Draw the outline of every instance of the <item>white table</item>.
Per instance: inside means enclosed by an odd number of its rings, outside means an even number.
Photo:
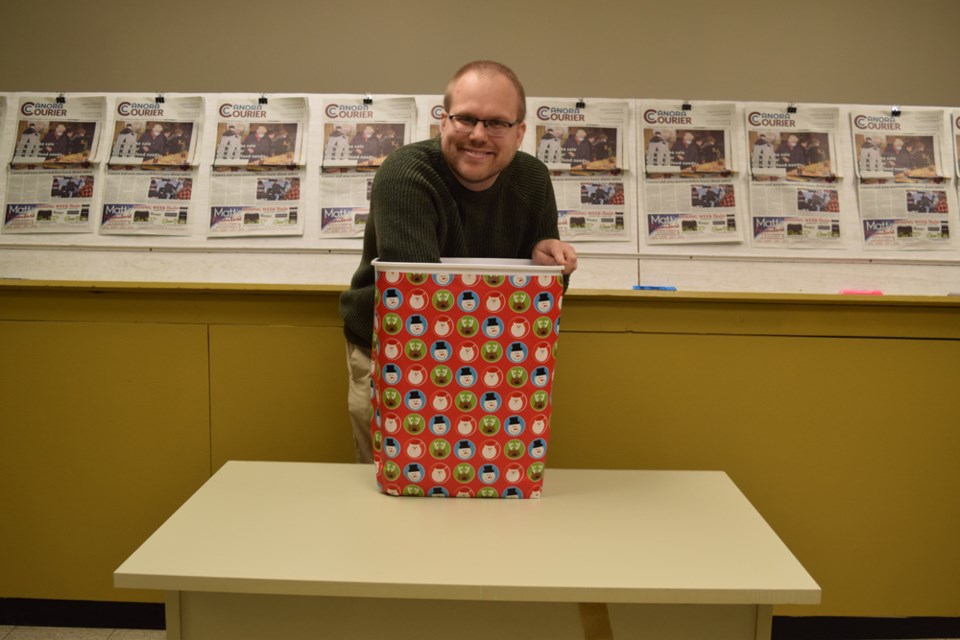
[[[385,638],[390,640],[543,638],[550,640],[620,638],[760,640],[769,638],[773,604],[818,604],[820,588],[723,472],[548,470],[540,501],[388,497],[376,492],[371,465],[233,462],[224,466],[115,572],[115,586],[165,590],[168,640],[251,639]]]

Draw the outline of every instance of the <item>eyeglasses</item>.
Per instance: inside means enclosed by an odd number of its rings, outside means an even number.
[[[509,122],[498,119],[490,119],[486,120],[473,117],[472,116],[448,114],[448,117],[452,123],[454,130],[460,133],[468,133],[472,131],[478,123],[483,123],[486,134],[492,137],[500,137],[505,136],[510,129],[521,122],[523,120],[517,120],[513,122]]]

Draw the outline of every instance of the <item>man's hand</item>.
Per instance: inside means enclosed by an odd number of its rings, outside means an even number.
[[[573,246],[569,244],[556,239],[544,239],[537,243],[534,248],[532,254],[532,260],[534,264],[545,266],[551,266],[558,265],[563,267],[563,273],[567,275],[571,274],[577,267],[577,253]]]

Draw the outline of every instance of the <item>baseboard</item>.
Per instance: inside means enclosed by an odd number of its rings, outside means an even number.
[[[18,626],[73,627],[137,629],[165,629],[164,604],[10,598],[0,598],[0,625]],[[803,617],[773,616],[772,640],[892,640],[960,638],[960,618],[940,617],[879,618],[829,616],[819,617]]]
[[[821,617],[798,617],[774,616],[773,622],[772,640],[883,640],[960,638],[960,618],[946,617],[918,617],[896,618],[850,617],[825,616]]]
[[[0,598],[0,625],[20,626],[73,627],[133,629],[165,629],[164,604],[155,603],[142,603],[6,598]]]

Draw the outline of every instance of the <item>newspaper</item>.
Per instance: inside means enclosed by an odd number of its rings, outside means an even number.
[[[781,180],[830,182],[839,177],[836,148],[836,139],[839,126],[839,109],[835,107],[798,107],[792,113],[786,108],[762,104],[748,104],[745,109],[745,119],[749,150],[751,175],[756,180],[763,177]]]
[[[195,173],[191,171],[125,171],[107,170],[100,225],[100,233],[105,234],[188,235],[188,220]]]
[[[187,235],[198,153],[197,142],[201,136],[200,130],[203,108],[203,97],[166,98],[159,104],[155,97],[121,96],[115,100],[113,134],[105,181],[104,194],[100,220],[101,234]]]
[[[528,117],[534,130],[530,141],[534,148],[527,147],[528,151],[534,154],[552,170],[609,171],[629,169],[625,141],[628,118],[628,103],[624,101],[604,101],[592,100],[588,103],[569,100],[544,100],[533,103],[534,107]]]
[[[704,242],[722,242],[739,241],[741,237],[737,222],[737,186],[733,180],[720,180],[678,181],[666,179],[646,181],[647,204],[643,222],[645,226],[647,241],[652,244]]]
[[[308,119],[308,108],[306,98],[273,98],[263,102],[257,98],[248,98],[241,102],[220,100],[217,104],[218,115],[214,159],[214,167],[295,167],[303,164],[303,147]]]
[[[839,245],[841,241],[841,218],[839,191],[835,184],[839,177],[836,147],[839,124],[839,108],[798,106],[793,110],[784,107],[765,104],[750,104],[745,107],[745,122],[750,162],[750,212],[753,244],[794,248],[813,248]]]
[[[264,99],[250,98],[240,101],[221,101],[217,106],[218,118],[213,170],[210,179],[210,214],[207,231],[207,237],[302,235],[304,224],[300,214],[306,155],[303,145],[308,121],[308,105],[305,97]]]
[[[8,233],[89,233],[93,231],[90,214],[93,204],[97,172],[90,165],[97,161],[98,139],[105,112],[105,97],[66,97],[61,103],[53,96],[29,96],[19,100],[13,153],[7,175],[6,202],[2,232]]]
[[[561,239],[568,241],[576,240],[611,241],[629,241],[629,222],[625,216],[628,205],[636,202],[633,181],[625,181],[623,175],[613,175],[608,172],[599,172],[592,176],[584,177],[565,175],[554,175],[552,179],[558,208],[558,227]]]
[[[840,242],[840,213],[839,190],[835,185],[762,182],[751,184],[751,209],[752,241],[754,245],[789,247],[832,244]]]
[[[212,178],[210,192],[211,210],[208,233],[208,237],[221,237],[263,235],[303,235],[303,221],[299,213],[301,206],[301,191],[304,175],[303,170],[285,171],[251,172],[242,171],[219,174]]]
[[[96,162],[100,130],[105,114],[105,97],[68,97],[61,103],[51,96],[20,98],[14,150],[11,165],[24,165],[68,166]]]
[[[648,244],[742,242],[742,233],[737,221],[740,201],[732,134],[736,105],[730,104],[685,105],[657,101],[640,103],[640,152],[643,156],[645,203],[642,220]]]
[[[321,174],[320,186],[321,218],[321,235],[335,237],[362,237],[369,212],[369,204],[374,174],[370,173],[360,175],[343,173],[333,173],[331,174]]]
[[[78,233],[92,232],[90,213],[92,209],[96,174],[89,169],[71,169],[56,171],[31,171],[11,169],[8,174],[7,187],[7,201],[3,229],[3,233]]]
[[[320,176],[320,236],[335,238],[349,238],[362,237],[369,212],[370,193],[375,172],[386,158],[399,147],[416,139],[418,115],[417,102],[412,98],[371,99],[328,99],[324,101],[323,115],[324,127],[324,151]]]
[[[736,170],[734,156],[731,151],[731,135],[736,105],[728,103],[687,105],[691,109],[683,109],[684,105],[660,102],[640,103],[641,123],[641,152],[644,158],[645,172],[649,178],[661,178],[668,174],[678,174],[688,177],[698,176],[702,178],[704,174],[726,174]]]
[[[949,175],[943,162],[944,114],[942,110],[913,110],[894,115],[889,111],[858,109],[850,112],[858,185],[859,211],[865,248],[893,250],[922,249],[949,249],[953,208],[948,192]]]
[[[203,97],[165,98],[162,103],[157,103],[155,97],[147,98],[140,96],[119,96],[115,100],[113,133],[108,164],[112,166],[126,165],[135,166],[170,166],[179,167],[192,164],[200,135],[199,128],[203,107]]]
[[[389,154],[412,140],[415,133],[417,114],[416,102],[413,97],[385,99],[324,99],[322,116],[323,126],[323,167],[368,168],[377,168]]]

